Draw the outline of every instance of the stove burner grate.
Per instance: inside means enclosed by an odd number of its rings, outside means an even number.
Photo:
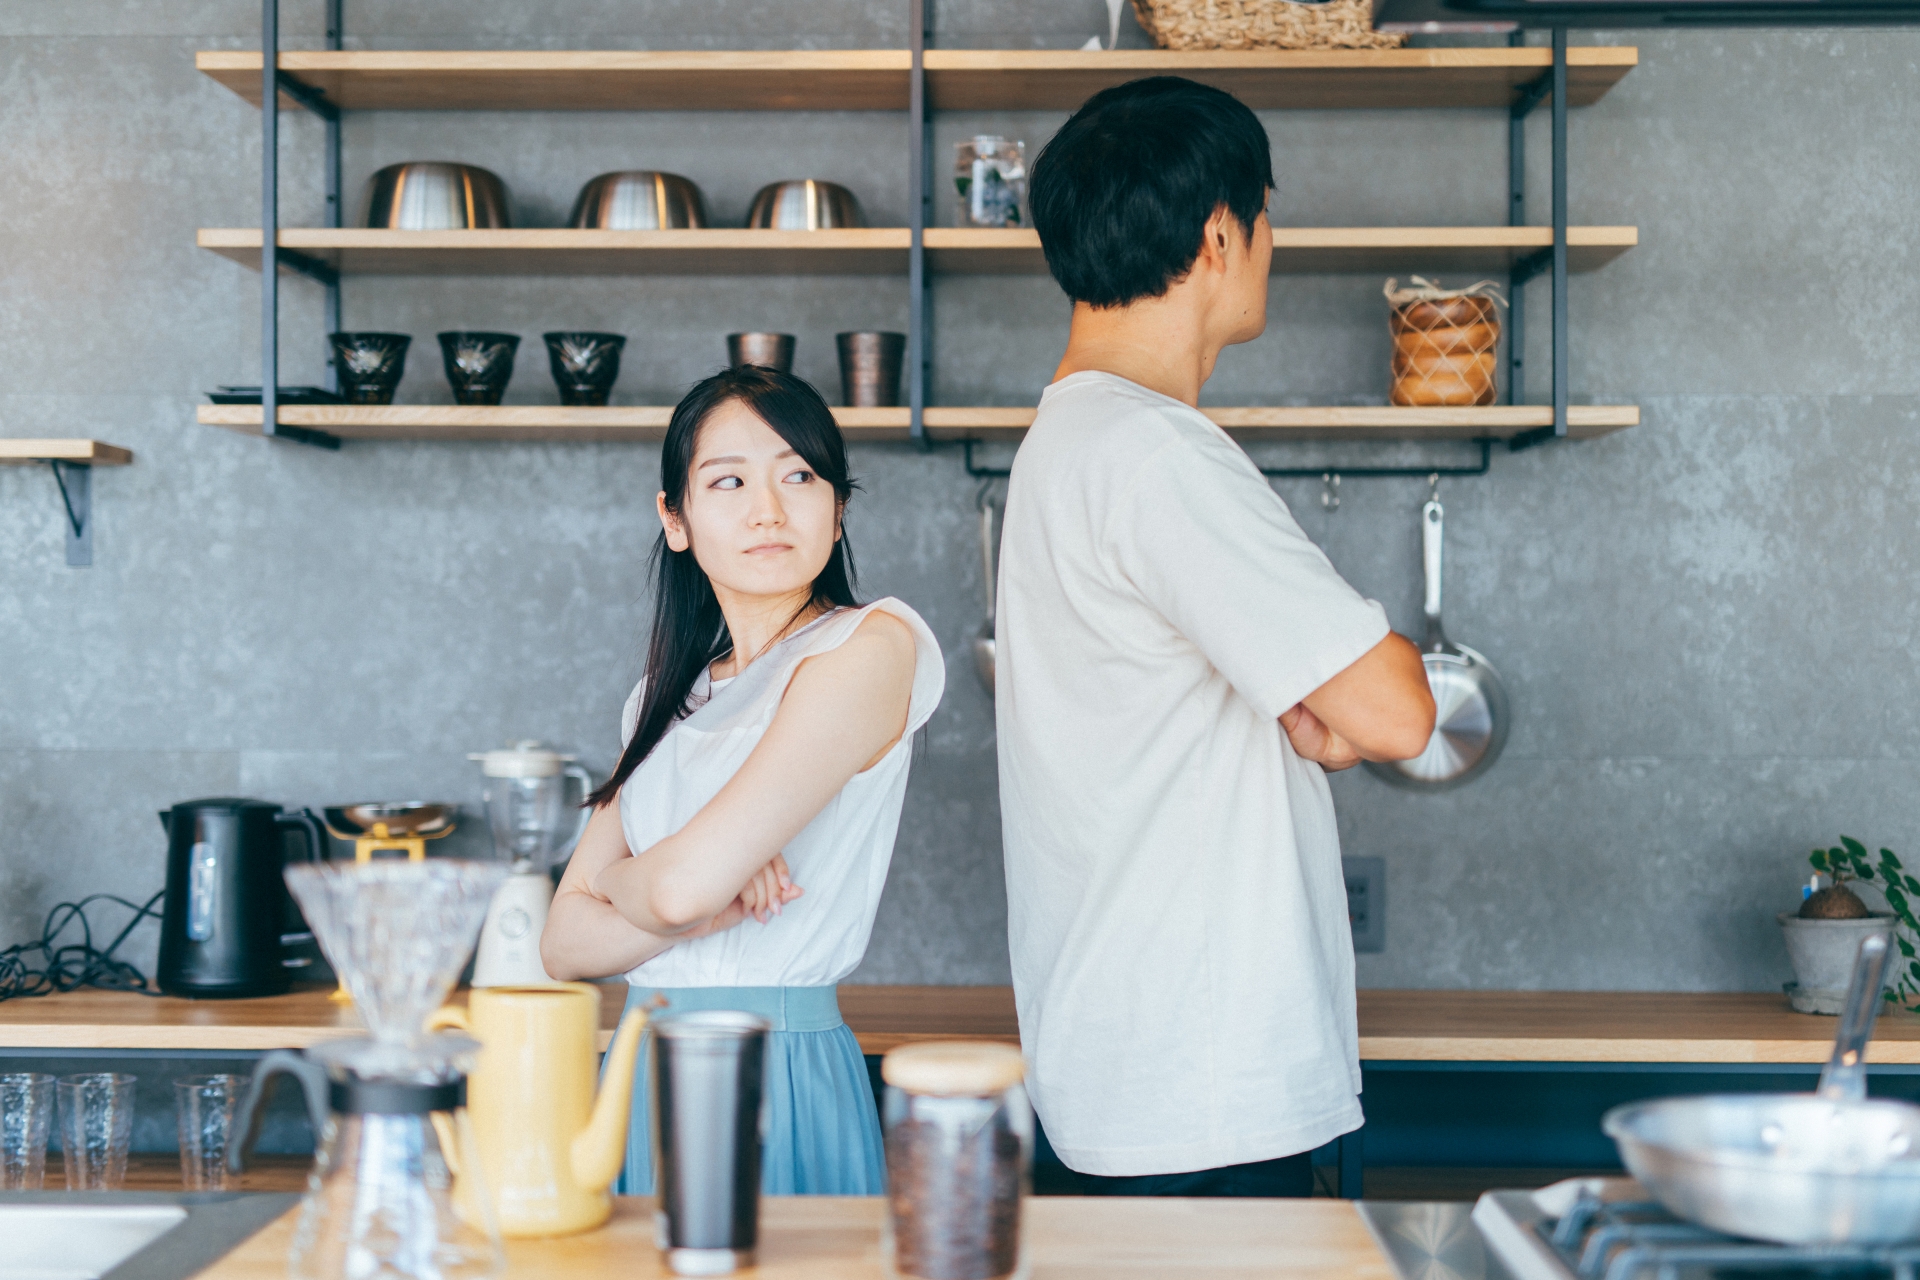
[[[1866,1280],[1873,1277],[1920,1280],[1920,1244],[1892,1247],[1779,1245],[1727,1235],[1681,1221],[1655,1202],[1604,1202],[1593,1194],[1583,1194],[1563,1218],[1542,1220],[1535,1228],[1578,1280],[1681,1280],[1682,1275],[1728,1276],[1760,1274],[1805,1276],[1828,1280]]]

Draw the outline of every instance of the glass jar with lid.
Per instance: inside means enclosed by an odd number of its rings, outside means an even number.
[[[881,1068],[886,1087],[883,1105],[889,1185],[882,1253],[891,1275],[916,1280],[1022,1280],[1030,1269],[1021,1228],[1024,1197],[1029,1193],[1035,1121],[1024,1087],[1022,1055],[1016,1046],[970,1042],[924,1042],[903,1046],[888,1053]]]

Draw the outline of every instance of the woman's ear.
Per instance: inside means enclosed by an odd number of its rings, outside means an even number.
[[[657,494],[657,510],[667,544],[673,552],[686,552],[690,546],[690,540],[684,525],[680,519],[667,505],[666,494],[664,490]]]
[[[837,544],[841,540],[844,527],[844,515],[846,508],[846,501],[836,501],[836,510],[834,540]]]

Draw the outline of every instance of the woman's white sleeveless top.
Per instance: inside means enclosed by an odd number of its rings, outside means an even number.
[[[844,644],[870,612],[884,610],[908,624],[915,637],[916,663],[906,731],[880,762],[856,776],[783,850],[794,881],[806,892],[764,925],[750,918],[730,930],[679,944],[625,974],[627,982],[639,987],[820,986],[835,984],[853,971],[865,952],[889,866],[908,779],[914,733],[928,721],[944,692],[944,663],[937,642],[919,614],[895,598],[825,615],[773,646],[737,677],[713,683],[703,671],[693,691],[695,710],[676,723],[622,787],[619,811],[628,848],[637,854],[680,829],[734,776],[769,727],[800,662]],[[622,748],[636,729],[644,680],[629,696],[622,715]]]

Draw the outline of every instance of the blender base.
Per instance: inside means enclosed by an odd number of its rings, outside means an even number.
[[[540,958],[539,948],[553,893],[552,881],[544,870],[513,871],[494,893],[481,931],[471,986],[486,987],[551,982]]]

